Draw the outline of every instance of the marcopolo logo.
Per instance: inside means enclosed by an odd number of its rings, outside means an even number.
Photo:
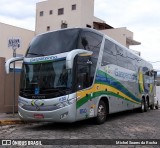
[[[31,103],[32,106],[35,106],[37,111],[39,111],[41,106],[45,105],[44,104],[44,101],[42,100],[32,100]]]
[[[51,61],[57,59],[57,56],[46,56],[44,57],[39,57],[30,59],[30,62],[38,62],[47,61]]]

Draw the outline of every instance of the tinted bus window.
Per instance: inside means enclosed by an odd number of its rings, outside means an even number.
[[[85,49],[93,52],[92,58],[93,57],[98,59],[100,49],[102,41],[102,36],[93,32],[86,31],[82,31],[82,32],[79,38],[79,43],[78,45],[79,49]]]
[[[108,64],[113,64],[117,65],[117,59],[116,54],[117,56],[116,45],[114,43],[106,39],[105,42],[103,54],[102,61],[102,66],[104,66]]]
[[[77,43],[79,35],[80,29],[69,29],[67,30],[63,30],[52,32],[48,32],[50,33],[40,35],[34,38],[31,43],[29,47],[27,52],[26,57],[30,57],[41,56],[52,55],[61,53],[68,52],[72,50],[77,49]]]
[[[117,55],[117,65],[123,67],[124,68],[128,68],[127,62],[126,51],[122,48],[116,45]]]
[[[81,29],[77,28],[76,29],[58,30],[60,31],[51,32],[44,34],[38,36],[33,39],[27,51],[26,57],[31,57],[42,56],[58,54],[71,51],[75,49],[85,49],[91,51],[93,51],[93,55],[92,57],[98,58],[102,40],[102,36],[93,32],[89,31],[85,31],[85,29]]]

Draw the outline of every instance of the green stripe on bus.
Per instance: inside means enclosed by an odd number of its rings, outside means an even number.
[[[77,101],[76,109],[77,108],[78,109],[79,108],[87,102],[89,102],[87,101],[91,99],[95,99],[95,98],[100,96],[103,95],[107,95],[112,96],[123,99],[124,100],[132,102],[137,104],[141,104],[138,102],[137,103],[127,99],[128,98],[125,98],[117,94],[112,92],[100,91],[98,92],[93,93],[92,98],[90,94],[88,96],[84,97]]]

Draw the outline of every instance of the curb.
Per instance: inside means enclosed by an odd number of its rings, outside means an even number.
[[[0,126],[5,125],[19,124],[22,124],[27,123],[21,120],[17,120],[19,119],[15,120],[17,119],[13,120],[0,120]]]
[[[37,123],[39,122],[33,121],[24,121],[19,119],[15,119],[11,120],[7,119],[5,120],[0,120],[0,126],[10,125],[19,124],[26,124]]]

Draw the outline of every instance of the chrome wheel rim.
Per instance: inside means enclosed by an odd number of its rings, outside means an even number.
[[[100,120],[103,120],[105,118],[106,114],[106,113],[105,109],[103,105],[99,105],[98,110],[98,116]]]
[[[142,101],[142,105],[141,106],[143,112],[144,109],[144,101]]]

